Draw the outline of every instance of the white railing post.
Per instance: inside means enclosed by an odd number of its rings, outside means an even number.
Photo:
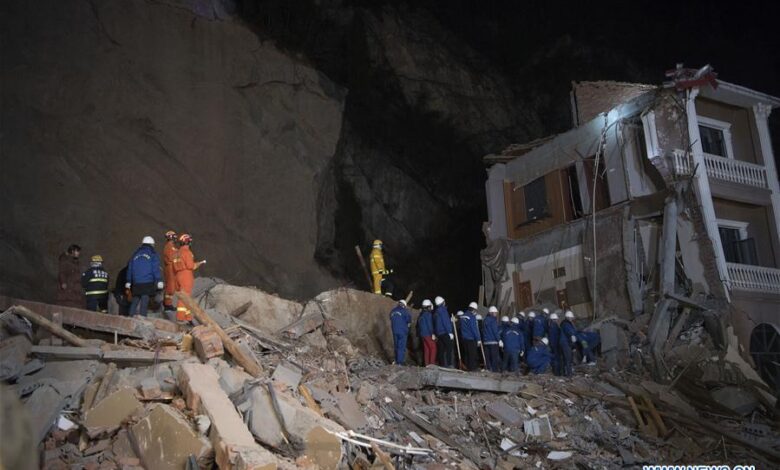
[[[780,294],[780,269],[732,263],[727,263],[728,273],[730,281],[729,284],[731,289],[743,290],[747,291]]]
[[[738,160],[731,159],[709,154],[704,154],[704,160],[708,176],[716,179],[768,189],[766,168],[764,166]]]

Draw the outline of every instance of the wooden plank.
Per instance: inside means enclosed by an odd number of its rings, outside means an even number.
[[[228,316],[233,317],[237,317],[245,313],[252,305],[252,301],[249,301],[244,304],[240,306],[228,313]]]
[[[254,377],[258,378],[263,375],[263,369],[255,360],[247,355],[224,331],[191,297],[186,292],[178,291],[177,295],[179,299],[192,313],[199,322],[212,327],[220,337],[226,350],[230,353],[238,365],[244,368],[246,372]]]
[[[314,411],[321,416],[324,416],[323,412],[312,396],[310,391],[305,385],[301,384],[299,387],[299,391],[303,397],[308,407]]]
[[[81,338],[58,326],[46,318],[21,305],[16,305],[8,309],[13,313],[23,316],[32,322],[59,337],[76,346],[83,347],[87,346],[87,343]]]
[[[369,287],[369,292],[373,292],[373,283],[364,257],[359,245],[355,245],[355,249],[359,262],[366,277]]]

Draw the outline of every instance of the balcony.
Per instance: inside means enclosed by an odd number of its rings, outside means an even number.
[[[704,153],[704,157],[705,165],[708,177],[722,181],[746,185],[764,189],[769,189],[766,171],[764,166],[742,161]],[[691,154],[681,150],[675,150],[672,155],[675,173],[678,175],[692,175],[694,168],[693,158]]]
[[[729,279],[729,284],[732,289],[754,292],[780,294],[780,269],[733,263],[727,263],[727,268]]]

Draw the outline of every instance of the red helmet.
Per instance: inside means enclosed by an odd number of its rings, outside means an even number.
[[[177,237],[177,235],[175,231],[170,230],[165,233],[165,238],[168,240],[175,240]]]
[[[192,241],[192,236],[188,234],[184,233],[179,236],[179,242],[182,244],[190,244]]]

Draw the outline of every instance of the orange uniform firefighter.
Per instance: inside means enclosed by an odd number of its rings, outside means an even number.
[[[186,233],[179,236],[179,248],[173,262],[173,267],[175,274],[178,291],[184,292],[191,295],[194,283],[194,271],[207,261],[194,262],[194,256],[190,248],[192,241],[192,237]],[[186,321],[188,322],[192,320],[191,312],[179,301],[177,307],[177,321]]]
[[[177,234],[173,231],[169,231],[165,233],[166,242],[163,251],[163,263],[164,267],[163,272],[165,285],[164,292],[164,306],[165,310],[173,310],[173,297],[177,289],[176,274],[173,265],[175,257],[177,256],[178,250],[176,243]]]

